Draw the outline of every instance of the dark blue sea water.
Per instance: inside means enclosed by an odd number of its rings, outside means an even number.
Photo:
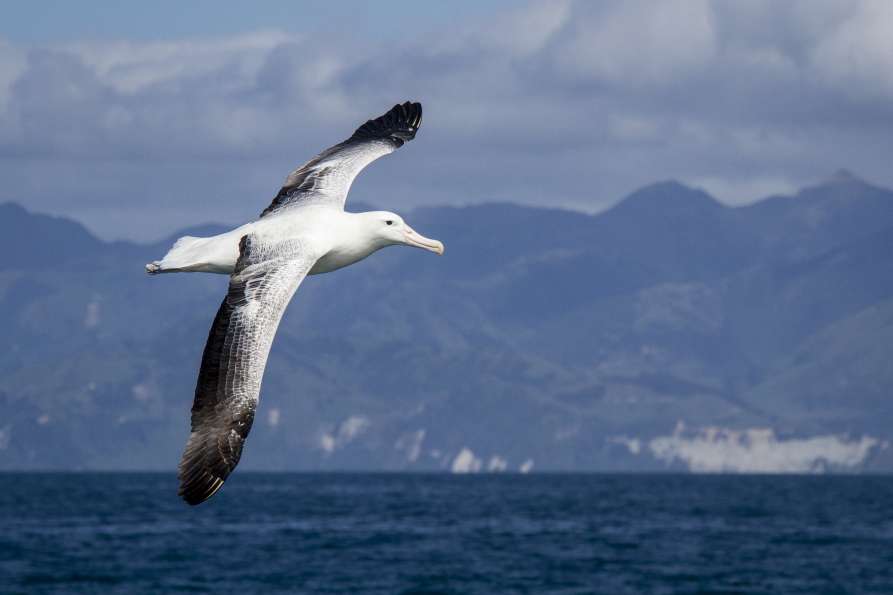
[[[238,471],[214,500],[194,509],[177,500],[175,477],[164,474],[0,474],[0,591],[7,593],[163,593],[168,592],[431,593],[893,593],[893,477],[790,477],[647,475],[527,475],[477,476],[360,474],[254,474]]]

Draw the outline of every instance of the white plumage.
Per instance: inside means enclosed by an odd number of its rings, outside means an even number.
[[[161,260],[145,265],[150,274],[177,272],[210,272],[230,275],[229,290],[213,322],[204,351],[192,411],[192,431],[179,467],[180,495],[191,504],[199,504],[214,495],[238,463],[244,442],[253,422],[266,361],[279,321],[290,299],[306,275],[329,272],[357,262],[385,246],[403,244],[443,254],[443,244],[415,233],[398,215],[388,212],[347,213],[342,209],[353,180],[366,165],[413,139],[421,122],[421,104],[407,102],[396,106],[381,117],[366,122],[347,140],[324,151],[291,173],[270,206],[255,220],[226,233],[207,238],[181,237]]]

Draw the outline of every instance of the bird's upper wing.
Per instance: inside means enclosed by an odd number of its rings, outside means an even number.
[[[274,243],[263,242],[253,234],[242,237],[240,244],[240,255],[230,281],[229,288],[213,322],[204,351],[192,409],[191,433],[179,466],[180,494],[190,505],[198,504],[210,498],[222,485],[239,461],[243,445],[252,425],[267,357],[282,314],[297,288],[317,259],[301,240],[291,240]]]
[[[270,205],[261,213],[261,217],[298,205],[326,203],[343,208],[351,184],[360,171],[373,161],[392,152],[414,138],[422,120],[422,108],[420,103],[406,102],[395,106],[385,114],[360,126],[349,139],[327,149],[291,173]]]

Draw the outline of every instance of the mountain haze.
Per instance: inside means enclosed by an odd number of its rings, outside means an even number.
[[[245,469],[651,470],[750,471],[893,470],[888,444],[893,438],[893,368],[889,364],[893,333],[893,194],[841,171],[821,184],[738,208],[726,207],[704,192],[669,180],[643,188],[599,215],[505,204],[417,209],[405,217],[420,233],[445,241],[444,258],[408,249],[384,250],[355,267],[307,279],[285,315],[270,356],[258,413],[242,462]],[[9,344],[0,357],[0,468],[174,469],[186,439],[194,383],[205,339],[228,279],[201,274],[146,277],[142,264],[163,255],[172,239],[150,245],[100,241],[75,221],[31,213],[16,204],[0,205],[0,243],[8,257],[0,262],[0,314]],[[187,231],[192,235],[213,234],[222,227],[204,226]]]

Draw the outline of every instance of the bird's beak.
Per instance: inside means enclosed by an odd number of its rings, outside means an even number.
[[[440,241],[427,238],[419,234],[406,224],[404,227],[405,241],[404,239],[405,244],[431,251],[439,255],[442,255],[444,251],[444,246]]]

